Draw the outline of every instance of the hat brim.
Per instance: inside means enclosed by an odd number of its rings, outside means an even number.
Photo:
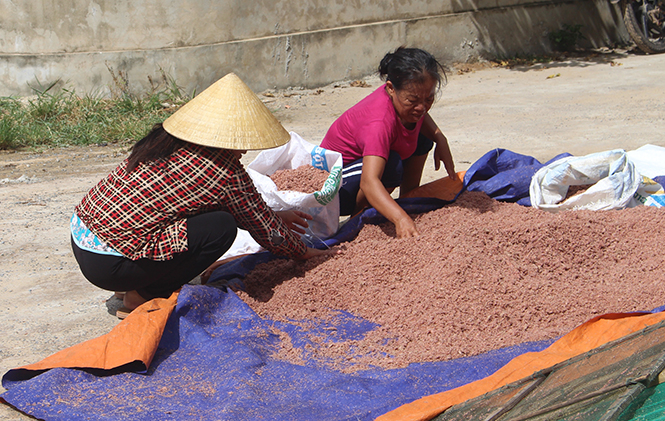
[[[287,131],[254,92],[233,72],[219,80],[195,97],[164,121],[163,126],[168,133],[185,141],[210,147],[239,150],[257,150],[278,147],[288,142],[291,138]]]

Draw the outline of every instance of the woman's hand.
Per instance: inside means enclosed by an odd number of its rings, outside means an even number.
[[[407,238],[414,237],[420,235],[413,220],[407,215],[406,218],[402,218],[395,222],[396,234],[398,238]]]
[[[376,156],[365,156],[363,159],[363,165],[360,186],[361,191],[365,196],[370,205],[390,221],[395,224],[397,237],[402,238],[413,237],[419,235],[415,225],[412,219],[394,200],[381,182],[381,177],[385,168],[386,159]]]
[[[426,114],[421,128],[421,133],[430,139],[435,142],[436,146],[433,154],[435,171],[438,171],[440,167],[440,163],[443,162],[449,177],[453,180],[457,181],[458,177],[455,171],[454,162],[449,146],[447,138],[442,132],[429,114]]]
[[[446,137],[442,135],[444,140],[437,141],[433,156],[434,160],[435,169],[437,172],[440,167],[440,164],[442,161],[447,172],[450,179],[457,181],[458,177],[455,171],[454,162],[448,144]]]
[[[284,221],[288,228],[297,233],[303,234],[307,231],[304,229],[309,227],[307,220],[311,220],[314,218],[312,216],[304,212],[294,210],[292,211],[277,211],[276,214]]]

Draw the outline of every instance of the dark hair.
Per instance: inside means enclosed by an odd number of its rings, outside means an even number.
[[[386,54],[381,61],[379,65],[378,72],[382,79],[386,81],[390,81],[397,91],[412,83],[423,83],[427,77],[431,77],[436,81],[437,89],[446,83],[446,76],[444,67],[437,60],[433,55],[421,49],[415,48],[408,48],[401,46],[393,52]]]
[[[184,141],[170,134],[163,128],[161,122],[154,125],[150,132],[133,146],[130,156],[128,158],[127,173],[133,171],[140,163],[147,162],[151,162],[168,156],[185,145]]]

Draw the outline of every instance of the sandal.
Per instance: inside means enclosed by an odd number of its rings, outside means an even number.
[[[116,310],[116,317],[120,318],[118,319],[124,320],[133,310],[130,309],[124,306],[123,306]]]

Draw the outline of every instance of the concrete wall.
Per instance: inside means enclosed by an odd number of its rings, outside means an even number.
[[[384,54],[400,45],[416,46],[429,50],[446,64],[514,54],[540,54],[552,51],[546,35],[564,24],[581,24],[587,47],[598,47],[628,40],[617,9],[606,0],[436,0],[186,0],[0,0],[0,96],[31,94],[31,87],[60,80],[60,84],[81,93],[109,94],[114,86],[113,76],[125,76],[133,92],[142,92],[161,79],[162,71],[189,92],[200,91],[227,73],[234,71],[255,91],[292,86],[317,87],[337,80],[362,77],[373,72]]]

